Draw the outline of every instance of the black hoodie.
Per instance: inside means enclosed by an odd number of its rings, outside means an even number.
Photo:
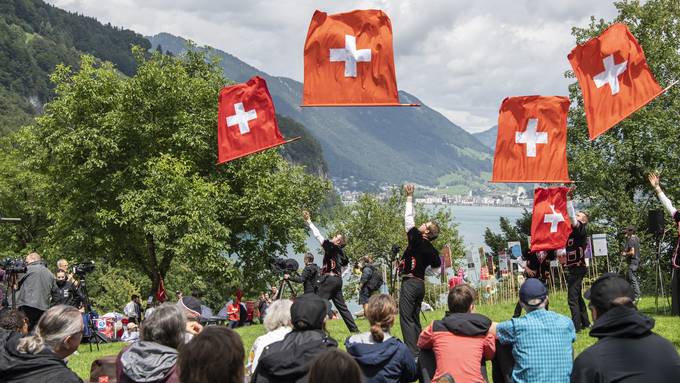
[[[22,354],[17,351],[17,344],[21,337],[21,333],[0,330],[0,382],[7,383],[30,383],[51,382],[70,383],[82,383],[81,379],[67,367],[64,361],[58,357],[52,352],[46,349],[36,354]]]
[[[654,320],[638,312],[634,308],[616,307],[605,313],[595,321],[590,332],[591,336],[598,338],[598,342],[585,350],[576,358],[571,377],[571,382],[640,382],[649,383],[672,382],[680,382],[680,358],[672,343],[651,331],[654,326]]]

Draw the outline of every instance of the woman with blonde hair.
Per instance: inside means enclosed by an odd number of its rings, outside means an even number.
[[[263,324],[267,332],[266,334],[261,336],[256,339],[251,348],[248,358],[246,369],[249,375],[252,375],[257,367],[258,361],[264,349],[271,344],[283,340],[286,334],[292,331],[291,316],[291,307],[293,302],[288,299],[280,299],[273,302],[269,307]]]
[[[359,364],[367,382],[411,382],[417,378],[417,370],[414,357],[406,345],[390,334],[390,330],[394,323],[397,312],[396,302],[391,296],[384,294],[372,296],[368,301],[365,315],[371,326],[370,331],[349,337],[345,343],[347,351]]]
[[[18,332],[0,332],[0,381],[10,383],[54,381],[70,383],[83,381],[67,367],[64,359],[76,351],[81,342],[83,330],[83,322],[81,314],[75,307],[63,305],[57,305],[46,311],[37,323],[34,334],[22,338],[22,334]]]

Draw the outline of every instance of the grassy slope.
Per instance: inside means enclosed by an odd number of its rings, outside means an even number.
[[[654,298],[647,297],[642,300],[640,308],[645,313],[654,317],[656,321],[655,332],[670,340],[680,352],[680,320],[676,317],[667,316],[654,314]],[[80,376],[85,380],[89,375],[91,362],[101,356],[116,354],[124,344],[121,343],[101,345],[100,351],[94,351],[90,353],[88,345],[81,345],[78,355],[70,357],[69,366]],[[487,305],[477,307],[477,312],[486,315],[495,321],[509,320],[514,309],[514,303]],[[255,339],[264,333],[264,329],[260,324],[237,329],[244,343],[247,353]],[[350,335],[342,320],[334,320],[329,322],[327,327],[332,337],[340,343],[340,347],[344,350],[344,340]],[[566,302],[566,295],[562,292],[551,299],[550,309],[562,314],[568,315],[569,311]],[[588,336],[588,332],[578,333],[574,348],[577,355],[585,348],[595,343],[595,339]],[[443,311],[426,313],[427,322],[443,317]],[[367,331],[369,327],[366,320],[361,319],[356,322],[362,331]],[[393,335],[402,338],[398,323],[393,329]],[[421,317],[424,326],[426,321]]]

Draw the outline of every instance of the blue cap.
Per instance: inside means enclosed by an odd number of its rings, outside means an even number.
[[[548,293],[546,286],[539,280],[535,278],[528,278],[522,285],[519,291],[519,295],[520,301],[528,305],[533,306],[539,305],[543,300],[547,297]]]

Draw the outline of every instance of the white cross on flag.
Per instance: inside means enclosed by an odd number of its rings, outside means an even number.
[[[247,82],[223,88],[219,96],[218,125],[218,164],[226,162],[287,143],[278,129],[274,106],[264,79],[255,76]]]
[[[530,246],[532,252],[547,250],[553,250],[565,247],[567,241],[572,230],[567,211],[567,196],[568,188],[564,187],[557,187],[553,188],[536,188],[534,191],[534,204],[532,216],[531,233],[531,242]]]
[[[530,118],[527,123],[526,131],[522,132],[515,132],[515,142],[519,144],[526,144],[526,157],[536,157],[536,152],[537,144],[548,144],[548,132],[537,132],[538,119],[534,118]]]
[[[330,62],[344,62],[344,77],[357,77],[357,62],[371,62],[371,49],[361,49],[357,50],[356,43],[356,37],[351,35],[345,35],[345,48],[334,48],[330,49]]]

